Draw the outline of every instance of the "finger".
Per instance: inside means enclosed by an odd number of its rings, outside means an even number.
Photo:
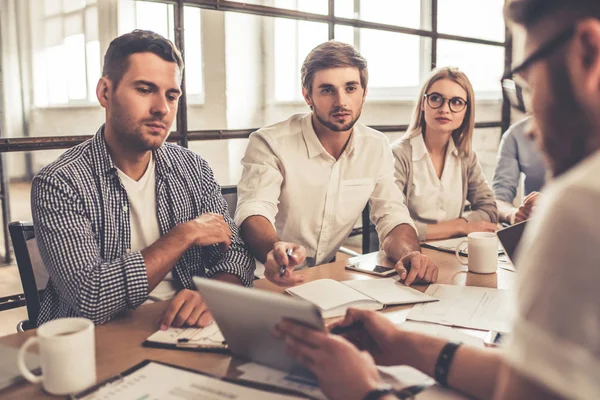
[[[293,337],[291,336],[284,336],[284,340],[288,354],[299,362],[303,365],[312,370],[316,364],[314,358],[314,357],[319,355],[315,351],[315,350]]]
[[[399,276],[401,280],[404,280],[406,278],[407,274],[407,269],[405,268],[403,263],[402,260],[395,264],[395,269]]]
[[[437,282],[438,278],[438,274],[439,270],[437,266],[435,266],[432,279],[431,282],[434,283],[432,282]]]
[[[174,319],[184,302],[184,300],[182,296],[177,295],[176,297],[172,299],[170,303],[161,320],[161,330],[165,330],[170,327]]]
[[[280,266],[288,266],[288,257],[286,253],[285,254],[286,249],[285,246],[277,245],[273,247],[272,253],[273,251],[273,257],[276,263]]]
[[[204,309],[204,310],[200,317],[198,321],[198,325],[202,327],[205,327],[209,325],[214,322],[214,319],[211,313],[206,309]]]
[[[430,263],[426,266],[426,271],[422,279],[422,281],[428,283],[432,281],[433,273],[435,266]]]
[[[289,264],[294,266],[302,264],[305,261],[307,253],[305,248],[302,246],[298,245],[294,245],[292,248],[292,256],[289,257]]]
[[[194,308],[190,315],[185,322],[186,327],[187,326],[194,327],[198,327],[202,326],[198,324],[199,319],[206,310],[202,307],[198,307]]]
[[[411,260],[411,265],[410,270],[406,279],[405,278],[405,283],[406,285],[410,285],[414,282],[417,275],[421,267],[421,261],[420,257],[413,257]]]
[[[176,327],[180,327],[184,325],[185,321],[189,318],[194,309],[194,304],[190,301],[186,301],[179,310],[176,315],[174,319],[173,318],[172,326]]]

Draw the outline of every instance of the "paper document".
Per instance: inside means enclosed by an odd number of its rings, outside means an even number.
[[[242,372],[240,379],[264,383],[278,387],[298,391],[304,393],[312,399],[327,400],[315,381],[304,376],[300,376],[267,367],[254,363],[247,363],[237,368]],[[435,382],[432,378],[411,367],[405,366],[398,366],[386,367],[378,366],[379,371],[385,383],[389,383],[396,390],[422,386],[419,390],[424,394],[428,391],[433,390]],[[448,399],[466,399],[463,397],[448,397]]]
[[[416,303],[437,301],[438,300],[415,289],[405,285],[399,282],[399,276],[388,278],[370,279],[343,281],[342,283],[371,298],[385,305],[415,304]]]
[[[171,327],[164,331],[159,330],[145,340],[151,343],[158,343],[168,345],[173,345],[174,347],[212,349],[226,349],[227,347],[225,340],[217,324],[215,322],[203,328],[175,328]]]
[[[123,400],[137,399],[152,400],[156,399],[167,400],[183,400],[192,399],[215,400],[253,400],[300,399],[300,397],[268,392],[231,383],[212,377],[197,373],[156,363],[152,362],[130,374],[101,388],[89,395],[81,398],[85,400]]]
[[[510,332],[513,312],[513,291],[478,287],[431,284],[425,293],[441,300],[435,303],[417,304],[409,313],[406,319],[411,320],[436,323],[446,325],[483,330],[493,330],[503,332]]]
[[[451,341],[455,341],[460,342],[481,348],[484,347],[483,337],[487,334],[486,332],[476,331],[471,331],[478,333],[481,337],[469,334],[449,326],[432,323],[413,321],[407,321],[397,326],[401,329],[413,332],[417,332],[444,339]]]
[[[466,241],[468,237],[457,237],[459,238],[446,239],[444,240],[430,241],[420,244],[424,247],[447,252],[455,253],[457,247],[462,241]],[[460,254],[464,256],[468,256],[468,247],[466,242],[461,248]],[[498,244],[498,254],[503,254],[504,250],[499,241]]]

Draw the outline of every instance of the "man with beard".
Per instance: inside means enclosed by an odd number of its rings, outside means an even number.
[[[521,97],[509,96],[513,106],[522,108],[525,99],[537,125],[534,134],[541,142],[553,179],[546,187],[534,219],[530,221],[520,246],[516,262],[518,269],[516,318],[505,347],[502,352],[471,347],[424,335],[400,330],[381,314],[359,310],[349,310],[343,325],[361,322],[363,327],[352,334],[353,345],[339,336],[309,330],[289,321],[281,324],[276,334],[284,337],[291,353],[316,374],[326,395],[332,399],[395,399],[394,391],[383,385],[375,365],[410,365],[436,378],[438,382],[479,399],[513,400],[530,399],[600,399],[600,297],[597,292],[600,281],[600,210],[600,112],[600,3],[596,0],[508,0],[505,7],[506,18],[526,30],[525,57],[507,76],[503,86],[527,95]]]
[[[384,135],[358,122],[366,96],[368,76],[366,60],[350,45],[330,40],[318,46],[306,57],[301,70],[303,97],[313,112],[303,115],[295,115],[285,121],[263,128],[252,134],[243,161],[243,174],[238,186],[238,202],[235,219],[252,254],[265,265],[265,276],[275,284],[292,285],[303,281],[303,277],[293,273],[294,268],[330,262],[358,219],[368,201],[371,207],[371,219],[375,222],[379,238],[387,255],[397,263],[395,267],[406,284],[436,281],[438,269],[426,256],[422,255],[414,226],[393,175],[394,165],[388,140]]]
[[[106,112],[106,121],[93,138],[67,151],[56,161],[43,168],[33,180],[31,199],[35,233],[42,258],[50,277],[42,302],[37,324],[63,317],[86,317],[98,324],[105,322],[120,311],[139,306],[150,297],[162,299],[174,296],[161,319],[161,330],[171,326],[205,326],[212,318],[191,280],[194,275],[250,286],[253,280],[254,262],[239,236],[237,228],[228,214],[226,203],[206,161],[191,151],[165,142],[177,112],[183,68],[180,52],[170,41],[153,32],[137,30],[114,39],[105,54],[103,74],[97,85],[97,98]]]

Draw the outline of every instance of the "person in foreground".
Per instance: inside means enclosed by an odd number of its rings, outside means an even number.
[[[539,193],[545,182],[546,170],[543,157],[530,134],[532,119],[528,117],[512,125],[503,136],[498,151],[497,164],[493,180],[493,188],[498,207],[500,220],[511,224],[518,223],[529,219],[535,205],[539,198]],[[515,207],[513,203],[519,186],[521,173],[525,174],[524,191],[525,198],[519,207]]]
[[[474,128],[475,101],[473,88],[467,76],[457,68],[445,67],[433,71],[422,87],[407,133],[392,145],[395,162],[396,183],[407,199],[407,205],[421,241],[443,239],[455,236],[465,236],[472,232],[484,231],[495,232],[498,218],[495,200],[472,146],[472,139]],[[467,199],[471,203],[472,212],[464,216],[464,207]]]
[[[277,334],[285,339],[291,354],[316,374],[325,393],[332,399],[395,398],[390,392],[370,392],[379,387],[381,379],[373,364],[408,364],[436,378],[440,383],[478,399],[514,400],[529,399],[600,399],[600,297],[597,293],[600,276],[600,227],[598,223],[600,198],[600,115],[597,111],[600,107],[600,3],[595,0],[511,0],[505,6],[506,19],[524,27],[526,32],[525,59],[506,75],[531,94],[531,109],[537,125],[535,133],[540,142],[553,178],[544,190],[544,196],[527,228],[517,259],[516,318],[507,344],[502,352],[449,343],[442,339],[404,331],[391,324],[381,313],[350,310],[342,324],[348,325],[360,320],[364,327],[349,338],[353,343],[341,337],[309,330],[287,321],[280,324]]]
[[[331,40],[314,48],[305,59],[301,70],[303,96],[310,109],[311,113],[294,115],[287,120],[261,129],[251,134],[245,155],[242,160],[243,172],[238,187],[238,204],[234,218],[253,256],[265,265],[265,277],[278,285],[292,285],[303,281],[303,276],[293,272],[295,267],[310,266],[330,262],[350,233],[366,204],[371,204],[371,220],[375,223],[382,249],[395,263],[399,274],[406,284],[436,281],[438,268],[421,252],[414,226],[400,192],[394,182],[392,158],[388,140],[385,135],[358,122],[367,93],[368,72],[366,60],[350,45]]]
[[[77,316],[91,319],[96,324],[104,323],[122,310],[139,307],[154,292],[158,298],[173,297],[161,320],[161,330],[169,326],[204,325],[213,320],[192,282],[192,276],[203,276],[248,286],[252,285],[254,261],[241,240],[210,168],[205,160],[185,148],[165,143],[177,111],[184,63],[178,49],[168,40],[153,32],[137,30],[112,40],[105,56],[103,74],[97,85],[97,98],[106,112],[106,121],[93,138],[65,152],[59,159],[43,168],[33,179],[31,198],[35,234],[42,258],[50,277],[42,302],[37,325],[52,319]]]

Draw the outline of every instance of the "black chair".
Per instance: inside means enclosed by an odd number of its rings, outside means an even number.
[[[230,186],[221,186],[221,193],[228,205],[228,210],[231,218],[234,218],[235,212],[237,205],[237,186],[234,185]]]
[[[36,327],[40,309],[40,304],[43,297],[43,293],[48,282],[48,274],[41,259],[34,233],[33,224],[29,222],[13,222],[9,224],[9,230],[13,245],[14,252],[25,297],[28,319],[20,322],[17,326],[17,331],[21,332],[25,330],[32,329]]]

